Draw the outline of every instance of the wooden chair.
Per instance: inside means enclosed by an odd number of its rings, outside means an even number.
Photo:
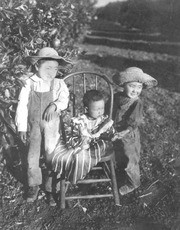
[[[83,94],[90,89],[99,89],[104,92],[110,101],[111,101],[109,109],[108,114],[110,118],[112,117],[113,101],[113,90],[112,85],[109,79],[106,75],[90,72],[84,71],[86,72],[77,72],[67,75],[64,79],[69,88],[70,92],[70,104],[72,116],[76,116],[79,111],[82,111],[83,108],[82,103]],[[101,158],[101,163],[108,163],[110,166],[110,178],[106,178],[96,179],[85,179],[78,181],[78,184],[101,183],[107,182],[112,184],[112,192],[109,194],[84,195],[80,196],[66,196],[66,192],[69,184],[64,178],[60,180],[60,204],[61,210],[65,208],[65,200],[84,199],[101,198],[110,197],[114,197],[115,203],[116,205],[120,205],[119,195],[118,191],[116,178],[114,164],[114,152],[112,151],[105,156]],[[93,170],[98,170],[103,169],[102,167],[94,167]]]

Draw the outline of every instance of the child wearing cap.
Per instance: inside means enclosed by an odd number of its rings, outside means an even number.
[[[139,166],[141,145],[140,142],[140,136],[138,127],[140,126],[143,121],[143,103],[139,97],[141,93],[144,88],[150,88],[157,85],[157,81],[149,75],[143,72],[140,68],[134,67],[130,67],[119,73],[113,76],[113,80],[116,85],[120,87],[121,90],[114,95],[114,104],[113,113],[114,127],[116,132],[112,140],[114,143],[115,154],[117,167],[117,178],[122,179],[118,181],[119,187],[119,191],[122,196],[132,191],[136,188],[140,186],[140,171]]]
[[[67,109],[69,98],[69,92],[65,82],[61,79],[55,78],[58,71],[59,65],[65,65],[71,63],[60,56],[59,56],[56,50],[50,47],[44,47],[38,52],[37,56],[29,56],[31,63],[35,66],[36,72],[32,76],[27,79],[24,87],[22,87],[19,97],[19,100],[16,112],[15,122],[21,139],[24,144],[28,144],[28,151],[27,160],[28,164],[27,173],[28,183],[27,202],[34,202],[37,198],[39,190],[39,187],[42,183],[42,173],[39,164],[42,142],[43,140],[45,157],[53,152],[58,141],[59,137],[59,116],[62,110]],[[51,199],[52,192],[52,178],[49,174],[45,183],[45,189]]]

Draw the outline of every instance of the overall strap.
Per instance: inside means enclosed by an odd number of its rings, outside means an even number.
[[[59,133],[61,131],[63,139],[63,140],[65,143],[66,145],[67,141],[65,130],[65,127],[62,114],[61,112],[60,117],[59,129]]]
[[[54,88],[54,78],[51,82],[50,90],[51,92]]]

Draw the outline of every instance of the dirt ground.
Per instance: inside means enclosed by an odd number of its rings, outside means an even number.
[[[180,132],[179,128],[180,116],[180,57],[173,55],[169,55],[165,53],[154,53],[143,51],[119,48],[114,48],[107,46],[84,44],[77,44],[83,52],[77,65],[73,70],[90,70],[96,72],[104,73],[110,77],[118,70],[121,70],[128,66],[138,66],[157,79],[159,83],[157,87],[144,91],[141,98],[144,102],[144,123],[141,128],[141,139],[142,145],[141,164],[141,186],[134,192],[120,198],[121,206],[116,208],[112,199],[83,200],[70,202],[70,207],[62,211],[57,207],[48,207],[44,194],[41,190],[37,201],[32,204],[27,204],[23,197],[24,191],[23,183],[24,173],[23,169],[16,159],[11,171],[5,165],[5,161],[1,160],[0,167],[1,189],[0,229],[7,230],[14,230],[18,229],[29,230],[45,230],[49,229],[68,230],[101,230],[128,230],[132,229],[141,230],[163,230],[170,229],[176,230],[180,229],[179,224],[174,225],[178,218],[180,205],[179,201],[178,190],[179,180],[175,173],[173,166],[173,161],[179,156],[180,148]],[[90,189],[100,190],[106,188],[96,187]],[[15,159],[19,153],[14,151]]]

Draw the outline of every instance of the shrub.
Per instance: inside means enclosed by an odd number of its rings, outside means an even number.
[[[9,111],[10,113],[17,101],[17,97],[19,90],[23,84],[23,78],[29,70],[29,67],[25,61],[26,56],[35,54],[39,49],[45,46],[50,46],[55,48],[61,56],[68,58],[75,58],[78,54],[78,50],[74,45],[80,38],[91,19],[93,12],[93,6],[94,2],[90,0],[16,0],[0,0],[0,25],[1,29],[0,34],[0,116],[0,125],[3,126],[4,109],[6,109],[6,116],[10,116]],[[0,134],[2,134],[2,128]]]
[[[4,91],[10,87],[5,87],[6,83],[15,80],[14,78],[19,77],[19,74],[25,71],[25,66],[22,65],[25,56],[35,54],[37,50],[45,46],[51,46],[61,53],[59,54],[70,58],[78,53],[74,46],[74,44],[83,32],[86,25],[90,22],[93,9],[92,1],[86,0],[78,0],[80,1],[72,0],[18,0],[2,0],[0,4],[0,24],[1,28],[0,41],[0,48],[1,52],[0,57],[0,97],[14,97],[14,95],[9,95],[6,90],[6,96]]]

